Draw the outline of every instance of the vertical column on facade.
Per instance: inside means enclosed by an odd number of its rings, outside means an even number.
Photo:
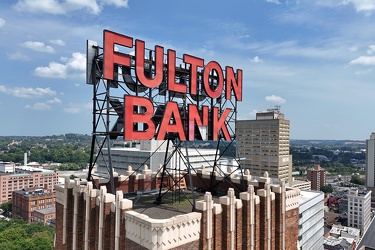
[[[101,250],[110,249],[111,234],[110,235],[111,229],[111,213],[110,215],[111,207],[111,203],[115,201],[115,195],[111,194],[108,194],[106,189],[103,185],[100,190],[100,194],[98,198],[96,200],[96,204],[99,208],[99,216],[98,239],[98,250]]]
[[[71,250],[73,246],[73,222],[72,224],[74,213],[74,202],[73,189],[75,185],[74,181],[70,180],[69,176],[68,175],[65,179],[65,186],[67,194],[66,197],[66,202],[64,205],[64,215],[65,213],[64,220],[63,233],[65,236],[64,238],[66,239],[65,243],[66,247],[67,250]]]
[[[145,185],[144,189],[150,190],[152,185],[150,182],[151,182],[152,178],[152,170],[149,169],[148,165],[145,164],[144,167],[143,171],[142,169],[142,174],[146,175],[145,176],[145,182],[144,186]]]
[[[126,249],[126,240],[125,219],[125,211],[128,211],[132,209],[133,203],[132,201],[127,199],[123,199],[123,192],[121,191],[117,191],[116,194],[116,201],[112,203],[111,207],[111,211],[115,213],[114,220],[114,234],[113,232],[114,238],[114,246],[115,247],[111,248],[115,250]]]
[[[280,186],[274,187],[272,187],[272,190],[275,194],[275,222],[276,220],[275,231],[276,235],[275,238],[275,248],[278,249],[285,249],[285,227],[286,229],[285,220],[285,216],[286,202],[285,204],[286,197],[286,193],[285,182],[281,180]]]
[[[263,249],[271,249],[272,229],[273,231],[272,218],[272,200],[274,200],[274,193],[271,192],[269,183],[265,183],[264,189],[262,189],[258,190],[258,195],[260,198],[260,248]]]
[[[91,181],[86,184],[86,189],[84,193],[84,224],[84,248],[85,250],[89,249],[93,249],[94,244],[92,244],[90,248],[90,243],[94,243],[96,242],[91,239],[96,236],[94,232],[91,228],[95,228],[95,219],[91,219],[93,212],[93,208],[95,208],[95,199],[97,191],[93,189],[93,185]]]
[[[235,218],[235,244],[234,242],[235,247],[233,248],[237,249],[241,249],[243,248],[243,244],[242,239],[243,241],[243,224],[242,222],[244,214],[243,213],[243,203],[241,199],[236,199],[235,202],[235,209],[236,207],[235,213],[236,211]]]
[[[213,235],[213,249],[222,249],[222,235],[223,237],[222,228],[222,215],[223,211],[222,206],[221,204],[213,204],[213,228],[215,229]]]
[[[73,205],[73,228],[72,232],[73,236],[73,250],[79,249],[83,249],[84,240],[83,235],[84,237],[84,212],[85,210],[83,194],[86,190],[86,186],[82,185],[81,184],[79,179],[75,179],[75,186],[73,189],[74,202]]]
[[[242,248],[244,249],[248,249],[253,250],[255,246],[255,200],[257,196],[255,195],[253,186],[248,186],[248,188],[247,192],[244,192],[240,193],[240,198],[243,202],[243,207],[242,212],[243,210],[242,219],[242,239],[243,239],[242,243]],[[258,200],[259,202],[259,198],[258,196]]]
[[[199,248],[202,249],[209,249],[207,250],[213,249],[213,216],[213,205],[212,196],[210,192],[206,192],[204,196],[204,200],[202,201],[198,201],[196,204],[196,209],[202,214],[201,221],[201,231],[200,235]]]
[[[54,248],[57,250],[61,250],[65,248],[66,240],[66,227],[67,219],[66,221],[67,197],[67,192],[69,183],[65,183],[67,184],[63,184],[57,185],[55,186],[56,194],[56,218],[55,239],[55,244]]]
[[[225,249],[234,249],[235,245],[234,246],[235,240],[235,221],[236,223],[235,214],[235,196],[234,189],[229,187],[228,191],[228,195],[219,198],[220,204],[222,204],[223,208],[222,227],[223,228],[222,235],[223,235],[222,240],[222,248]]]

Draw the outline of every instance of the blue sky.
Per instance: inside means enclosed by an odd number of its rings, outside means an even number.
[[[343,139],[366,140],[375,129],[375,67],[375,0],[271,0],[207,1],[105,0],[1,0],[0,8],[0,135],[55,135],[67,133],[91,134],[92,128],[92,87],[85,83],[86,39],[97,41],[101,46],[103,29],[107,29],[145,41],[147,49],[159,45],[176,50],[178,56],[188,54],[203,58],[207,61],[216,60],[223,66],[227,65],[243,70],[243,87],[244,99],[239,105],[238,119],[254,119],[255,113],[281,104],[281,111],[291,122],[291,139]]]

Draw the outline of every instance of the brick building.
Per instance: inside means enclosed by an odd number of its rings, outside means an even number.
[[[54,171],[50,170],[46,170],[37,168],[28,167],[22,166],[24,167],[14,167],[14,171],[0,172],[0,204],[4,203],[12,199],[12,195],[13,191],[21,190],[25,188],[34,187],[39,187],[53,191],[56,184],[58,184],[58,173]]]
[[[211,193],[206,192],[202,201],[196,201],[196,208],[194,212],[178,215],[168,219],[154,219],[132,210],[132,201],[123,198],[123,192],[118,190],[115,196],[106,192],[106,187],[102,186],[100,190],[93,189],[92,183],[66,180],[64,184],[56,185],[56,230],[55,249],[108,249],[231,249],[297,249],[298,241],[299,199],[300,193],[299,189],[287,188],[282,181],[279,185],[270,185],[267,173],[255,182],[248,173],[243,176],[247,189],[237,194],[238,199],[233,188],[227,188],[227,195],[217,198],[215,203]],[[132,181],[142,185],[131,184],[131,186],[147,187],[147,176],[139,173]],[[240,183],[236,176],[231,176],[233,183]],[[123,183],[129,189],[129,183],[122,181],[120,187]]]
[[[32,222],[44,220],[47,216],[46,220],[52,216],[54,216],[54,212],[50,211],[46,213],[42,211],[38,213],[44,213],[44,216],[40,215],[35,219],[35,212],[38,210],[53,208],[55,207],[55,193],[41,188],[37,188],[26,188],[22,190],[17,191],[13,191],[12,206],[12,215],[14,218],[19,217],[25,220],[30,223]]]
[[[307,169],[307,178],[311,183],[311,190],[315,190],[320,191],[320,188],[324,186],[325,184],[325,169],[321,168],[320,165],[315,165],[313,168]]]

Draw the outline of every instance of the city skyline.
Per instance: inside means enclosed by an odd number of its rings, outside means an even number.
[[[215,60],[223,67],[227,65],[243,70],[243,101],[238,104],[238,120],[255,119],[255,113],[281,104],[281,111],[290,122],[290,139],[309,139],[366,140],[375,129],[373,125],[375,121],[371,114],[375,101],[372,95],[375,91],[375,86],[371,81],[374,76],[375,55],[375,34],[373,26],[375,7],[375,0],[361,1],[354,0],[336,1],[287,1],[275,0],[241,1],[231,4],[220,1],[159,1],[93,0],[87,1],[27,0],[11,1],[7,0],[0,3],[0,63],[1,67],[0,90],[0,114],[2,121],[0,127],[2,136],[38,136],[71,133],[90,134],[92,129],[92,86],[85,84],[86,50],[86,39],[95,40],[101,47],[103,30],[107,29],[145,41],[147,49],[159,45],[176,50],[179,57],[186,53],[200,57],[206,61]]]

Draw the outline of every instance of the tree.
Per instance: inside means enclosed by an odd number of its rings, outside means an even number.
[[[327,184],[329,185],[325,185],[320,188],[320,191],[324,192],[325,194],[329,193],[332,193],[333,192],[333,188],[332,188],[331,184]]]
[[[5,213],[13,212],[12,211],[12,201],[8,201],[8,202],[1,204],[0,207],[4,212]]]
[[[357,174],[353,174],[351,177],[351,181],[350,182],[354,184],[361,185],[365,185],[365,181],[364,179],[360,177],[361,176]]]

